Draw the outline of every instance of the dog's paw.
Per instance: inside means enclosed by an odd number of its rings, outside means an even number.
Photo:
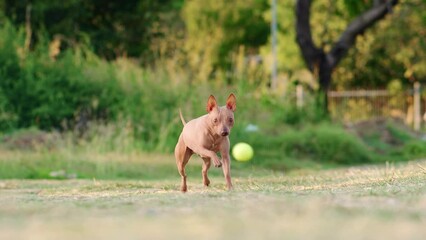
[[[222,167],[222,163],[220,161],[218,162],[214,162],[214,166],[218,168]]]
[[[203,184],[206,188],[207,187],[210,185],[210,180],[209,179],[205,179],[203,182]]]

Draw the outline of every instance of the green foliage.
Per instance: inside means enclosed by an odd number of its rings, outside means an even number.
[[[391,122],[389,122],[386,124],[386,128],[390,133],[398,142],[403,143],[411,141],[415,139],[415,137],[409,130],[400,128]]]
[[[421,158],[426,157],[426,145],[425,141],[417,138],[416,136],[405,129],[401,129],[393,124],[389,123],[388,122],[387,127],[391,134],[396,140],[399,146],[395,147],[396,146],[390,146],[391,149],[387,150],[397,156],[401,156],[406,159],[410,159]]]
[[[69,49],[64,52],[56,59],[50,58],[47,46],[40,36],[40,42],[33,52],[26,51],[21,43],[23,37],[21,33],[15,30],[7,23],[0,31],[7,31],[6,38],[0,44],[0,62],[1,68],[0,75],[2,79],[0,85],[4,115],[12,116],[16,123],[16,127],[25,127],[36,126],[44,129],[59,128],[64,120],[73,122],[74,118],[78,116],[81,111],[89,111],[94,118],[107,118],[115,116],[114,107],[117,100],[117,91],[121,91],[108,76],[99,81],[91,73],[85,72],[91,67],[98,65],[85,56],[86,50],[79,48]]]
[[[377,159],[371,152],[417,157],[425,153],[421,143],[390,125],[388,131],[402,144],[397,148],[383,142],[380,134],[374,134],[361,141],[338,126],[327,125],[322,107],[313,104],[320,102],[306,97],[304,107],[296,107],[291,81],[297,81],[308,86],[313,90],[317,89],[315,76],[307,73],[295,42],[294,1],[281,1],[278,6],[279,30],[279,55],[280,79],[288,85],[280,86],[276,92],[288,91],[284,98],[271,94],[267,86],[270,61],[270,48],[268,42],[270,11],[267,0],[237,1],[126,1],[118,3],[95,1],[68,0],[52,3],[42,0],[32,2],[31,26],[33,31],[31,46],[25,46],[26,34],[22,27],[25,22],[25,1],[0,1],[0,9],[15,25],[3,20],[0,27],[0,132],[35,126],[40,129],[78,130],[77,125],[87,123],[88,130],[78,138],[72,135],[71,146],[86,150],[91,149],[100,153],[121,152],[130,153],[141,151],[172,152],[182,127],[177,111],[181,107],[185,118],[189,120],[204,114],[206,96],[214,92],[221,105],[230,91],[236,93],[238,99],[237,124],[231,136],[232,142],[247,141],[255,147],[256,157],[251,164],[266,166],[276,169],[288,169],[306,166],[315,167],[320,163],[332,165],[370,162]],[[397,94],[404,89],[405,79],[420,79],[424,77],[424,12],[419,0],[414,0],[395,11],[394,15],[360,37],[350,55],[336,71],[335,76],[340,80],[334,87],[363,86],[388,87]],[[313,40],[328,51],[352,18],[371,6],[371,1],[315,0],[312,7]],[[27,177],[44,177],[53,169],[48,167],[76,169],[86,177],[97,170],[97,164],[84,162],[84,157],[74,162],[71,158],[62,164],[60,156],[45,157],[49,160],[22,163],[29,171],[23,174]],[[101,169],[96,174],[117,176],[125,173],[139,177],[136,171],[110,172]],[[249,124],[256,124],[261,130],[256,133],[246,132]],[[105,169],[121,168],[119,163],[107,163]],[[260,54],[263,62],[246,57]],[[139,59],[122,57],[128,56],[143,56]],[[33,171],[35,164],[43,170]],[[130,168],[141,167],[133,164]]]
[[[2,89],[0,89],[0,129],[15,129],[17,126],[17,117],[15,113],[10,109],[12,105],[9,102],[5,94],[4,94]]]
[[[278,124],[286,124],[296,126],[311,123],[317,123],[325,120],[324,114],[321,107],[318,107],[313,101],[310,105],[309,103],[302,107],[299,107],[295,104],[291,102],[288,102],[284,105],[276,106],[277,111],[274,112],[274,121]]]
[[[252,145],[255,151],[255,157],[254,162],[261,165],[272,166],[276,169],[290,169],[297,166],[315,166],[315,164],[335,165],[336,164],[352,164],[367,163],[373,161],[368,149],[357,137],[350,134],[340,127],[327,124],[321,124],[317,125],[310,125],[299,128],[283,128],[274,133],[267,131],[255,133],[244,133],[243,136],[237,134],[233,141],[238,142],[242,136],[241,141],[245,141]]]
[[[348,57],[344,59],[341,65],[336,69],[335,78],[340,80],[335,84],[339,88],[351,88],[355,87],[372,88],[383,88],[393,79],[401,79],[404,86],[411,85],[412,81],[423,79],[426,75],[426,65],[424,61],[426,55],[425,34],[423,30],[425,25],[422,19],[425,15],[426,6],[419,0],[406,1],[402,0],[399,7],[388,17],[359,37],[353,49],[349,51]]]
[[[426,71],[424,62],[425,48],[424,23],[425,4],[422,4],[422,0],[402,0],[398,7],[387,17],[358,37],[354,46],[333,73],[333,88],[341,89],[350,88],[384,88],[391,79],[402,79],[405,87],[411,81],[423,79]],[[333,1],[325,0],[312,1],[311,14],[312,37],[316,46],[323,47],[326,52],[331,50],[332,45],[337,41],[350,22],[364,12],[372,7],[374,1],[344,0]],[[278,40],[278,64],[283,79],[290,80],[306,68],[295,40],[295,15],[294,11],[295,1],[283,1],[278,3],[278,23],[279,27]],[[267,66],[271,64],[271,51],[269,42],[260,49]],[[270,21],[270,11],[265,11],[265,20]],[[269,72],[269,67],[265,67],[265,71]]]
[[[277,10],[277,14],[278,34],[277,38],[278,64],[280,71],[292,73],[301,69],[305,67],[301,54],[300,50],[295,40],[296,36],[295,26],[296,22],[295,20],[296,18],[294,8],[295,10],[295,5],[294,1],[278,1]],[[272,62],[271,55],[271,51],[270,40],[261,49],[261,53],[264,58],[267,62],[269,66]],[[271,11],[267,10],[265,13],[265,19],[270,23],[272,19]],[[270,72],[270,67],[264,70]]]
[[[7,82],[12,81],[19,78],[20,71],[19,64],[19,60],[16,47],[17,44],[22,46],[23,40],[23,35],[17,32],[17,30],[7,22],[0,26],[0,35],[2,36],[0,39],[0,107],[0,125],[1,129],[9,129],[17,127],[17,121],[18,121],[15,108],[13,106],[11,100],[8,99],[9,89],[5,88]]]
[[[417,141],[413,140],[405,144],[402,151],[405,156],[409,158],[418,157],[416,158],[422,157],[426,157],[426,143],[423,141]]]
[[[295,1],[278,1],[277,13],[278,25],[278,63],[280,71],[284,76],[289,79],[306,69],[299,47],[296,42],[296,30]],[[323,47],[328,52],[331,48],[332,44],[336,42],[340,35],[345,29],[351,17],[345,5],[345,0],[330,1],[328,0],[316,0],[312,1],[310,22],[311,22],[312,37],[316,46]],[[270,40],[262,49],[261,54],[270,66],[271,63]],[[271,21],[270,11],[265,11],[265,18],[269,21]],[[266,70],[268,72],[269,66]]]
[[[66,0],[58,2],[43,0],[31,1],[31,27],[33,34],[31,48],[37,44],[41,32],[45,31],[50,38],[57,37],[61,39],[61,50],[72,48],[77,44],[90,44],[96,54],[111,60],[121,56],[137,57],[146,66],[160,65],[162,69],[166,60],[168,64],[165,68],[179,79],[185,73],[193,82],[211,80],[218,82],[234,83],[236,70],[250,67],[251,63],[246,61],[240,66],[235,63],[235,58],[242,52],[243,58],[261,54],[263,63],[257,63],[256,72],[260,74],[252,78],[267,80],[271,62],[269,34],[271,17],[269,2],[265,0],[235,1],[219,1],[145,0],[120,2],[91,0]],[[333,77],[339,80],[333,83],[335,88],[358,87],[368,87],[383,88],[391,79],[412,80],[425,78],[426,70],[424,60],[425,38],[423,29],[425,25],[425,5],[423,0],[401,0],[399,5],[391,15],[367,31],[357,39],[356,44],[336,70]],[[312,2],[311,16],[312,34],[315,44],[329,51],[332,45],[353,19],[372,7],[375,1],[343,0],[316,0]],[[306,69],[295,41],[295,22],[294,1],[278,1],[278,61],[281,78],[290,80]],[[27,1],[2,0],[0,4],[0,18],[10,18],[16,26],[21,27],[25,25]],[[409,81],[403,81],[404,85]]]
[[[268,8],[267,1],[261,0],[252,0],[248,1],[240,0],[236,1],[216,0],[209,0],[205,1],[187,1],[183,8],[183,17],[188,35],[184,45],[188,55],[188,62],[193,71],[198,72],[198,77],[202,80],[208,80],[213,72],[218,68],[223,70],[230,71],[232,53],[237,53],[238,49],[241,45],[245,46],[247,50],[253,50],[265,43],[269,29],[269,25],[264,21],[262,16],[264,11]]]
[[[150,50],[150,42],[158,32],[153,31],[153,26],[161,22],[161,16],[171,11],[179,11],[182,5],[183,1],[179,0],[151,0],[135,1],[131,0],[121,1],[77,0],[51,1],[47,0],[23,1],[5,0],[3,6],[0,6],[0,11],[17,25],[20,26],[24,25],[26,20],[26,8],[31,4],[31,26],[34,32],[38,32],[46,30],[50,36],[59,35],[67,39],[69,44],[74,44],[71,42],[86,42],[88,37],[93,46],[96,53],[104,57],[111,59],[123,55],[128,55],[138,57],[142,54],[147,57],[151,55]]]
[[[318,159],[318,161],[344,164],[365,163],[371,161],[371,159],[365,146],[355,137],[348,134],[342,129],[325,125],[317,127],[309,127],[300,131],[289,132],[284,135],[281,140],[283,141],[281,148],[292,157],[302,157],[314,159]]]
[[[371,7],[373,0],[362,1],[356,0],[344,0],[344,4],[347,10],[352,17],[356,16],[360,14],[370,7]]]

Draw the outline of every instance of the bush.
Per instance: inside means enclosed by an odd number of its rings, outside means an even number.
[[[257,133],[245,137],[250,144],[252,144],[256,152],[256,157],[265,161],[269,159],[279,159],[290,158],[301,161],[309,159],[315,162],[335,164],[352,164],[367,163],[373,161],[366,146],[356,137],[346,132],[342,128],[326,124],[319,124],[321,125],[304,127],[300,129],[289,128],[284,130],[275,136],[268,136],[263,133]]]
[[[84,55],[90,55],[90,52],[78,47],[64,51],[57,59],[53,59],[49,56],[48,43],[39,36],[39,42],[34,51],[29,52],[24,49],[22,41],[24,35],[19,31],[15,30],[10,24],[5,24],[0,30],[1,35],[6,37],[0,41],[0,126],[2,131],[13,127],[22,128],[34,126],[44,129],[62,128],[66,125],[73,125],[79,114],[83,111],[89,112],[92,118],[106,118],[114,114],[113,108],[121,94],[116,82],[111,77],[100,80],[91,78],[94,74],[86,71],[93,70],[100,61],[93,61]],[[114,76],[112,67],[110,68],[107,76]],[[14,122],[6,124],[12,118]]]
[[[135,146],[145,150],[172,151],[181,128],[181,124],[178,115],[178,108],[187,105],[196,106],[205,91],[195,91],[183,85],[172,84],[169,77],[160,71],[145,70],[129,59],[120,59],[110,62],[101,59],[94,54],[88,47],[80,45],[64,50],[53,59],[49,53],[49,42],[46,37],[39,35],[37,43],[32,51],[24,51],[24,34],[7,23],[0,27],[0,49],[0,132],[23,128],[35,127],[44,130],[73,130],[83,124],[84,135],[89,138],[99,137],[92,134],[103,134],[97,131],[87,132],[89,125],[108,125],[108,129],[114,129],[115,133],[108,135],[112,138],[119,135],[123,124]],[[199,110],[205,109],[203,104],[199,104]],[[114,124],[118,127],[110,126]]]
[[[416,140],[418,141],[413,140],[405,144],[402,151],[405,156],[410,158],[421,157],[426,157],[426,144],[424,141]]]

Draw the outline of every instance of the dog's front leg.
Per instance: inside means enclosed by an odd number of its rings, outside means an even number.
[[[200,149],[195,152],[197,153],[203,158],[210,158],[213,162],[215,167],[221,167],[222,165],[222,164],[219,158],[216,153],[210,150],[203,148]]]
[[[230,159],[229,148],[230,143],[228,137],[227,139],[223,145],[221,147],[221,151],[222,163],[223,163],[222,167],[224,175],[227,185],[228,190],[232,190],[233,188],[231,180],[230,167],[231,163]]]

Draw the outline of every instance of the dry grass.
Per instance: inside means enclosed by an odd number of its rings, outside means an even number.
[[[235,190],[231,192],[225,191],[224,179],[217,177],[212,178],[213,187],[206,189],[202,187],[200,176],[189,176],[189,191],[186,195],[178,192],[179,179],[159,181],[101,181],[91,180],[43,181],[14,180],[0,181],[0,239],[167,239],[361,239],[423,239],[426,234],[426,160],[396,166],[392,165],[343,168],[336,170],[313,172],[300,172],[289,175],[276,175],[272,173],[259,177],[234,177]]]

